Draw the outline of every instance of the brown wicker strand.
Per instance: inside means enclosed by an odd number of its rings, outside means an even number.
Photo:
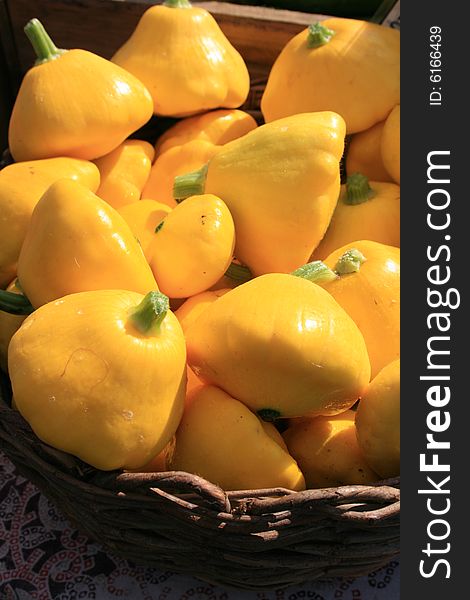
[[[101,472],[73,456],[52,448],[38,439],[19,413],[10,408],[11,393],[7,378],[0,375],[0,446],[15,464],[19,472],[32,481],[69,519],[76,527],[114,553],[137,563],[193,575],[204,581],[240,589],[263,590],[280,588],[315,579],[363,575],[376,569],[398,556],[400,545],[400,499],[399,478],[363,486],[344,486],[295,492],[281,488],[225,491],[200,477],[182,472],[153,473]]]

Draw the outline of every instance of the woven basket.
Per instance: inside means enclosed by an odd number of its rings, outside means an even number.
[[[74,457],[42,443],[17,411],[11,409],[11,390],[8,377],[0,371],[0,447],[14,463],[20,473],[32,481],[76,527],[110,551],[134,562],[192,575],[207,582],[243,589],[258,590],[276,589],[313,580],[364,575],[386,564],[399,554],[400,542],[399,478],[366,486],[349,486],[293,492],[282,488],[228,492],[201,478],[184,472],[146,473],[101,472]],[[249,63],[252,77],[250,95],[244,107],[260,122],[259,104],[266,82],[270,64],[288,39],[311,22],[313,16],[251,7],[246,11],[223,4],[210,3],[210,7],[229,37],[240,47]],[[104,56],[111,55],[111,44],[106,36],[93,36],[90,27],[100,19],[75,19],[75,4],[61,1],[62,12],[48,13],[48,23],[62,27],[62,18],[73,24],[70,35],[81,35],[76,47],[86,34],[100,46],[94,49]],[[129,19],[122,16],[126,11],[136,20],[145,5],[134,2],[115,2],[112,13],[106,13],[106,22],[112,17],[115,36],[125,39],[121,29],[128,26]],[[152,141],[175,120],[156,119],[133,136]],[[11,3],[12,21],[23,24],[24,20],[15,10],[28,3]],[[103,15],[100,2],[90,4],[98,17]],[[36,5],[38,18],[42,16],[44,1]],[[5,152],[0,168],[12,160]],[[27,53],[24,49],[21,53],[27,67]]]
[[[399,554],[399,479],[389,480],[371,486],[349,486],[293,492],[282,488],[228,492],[199,477],[184,472],[144,473],[102,472],[71,456],[41,442],[18,412],[10,408],[11,392],[7,377],[0,373],[0,447],[14,463],[20,473],[32,481],[62,512],[76,527],[110,551],[137,563],[193,575],[207,582],[252,590],[275,589],[316,579],[364,575],[386,564]]]

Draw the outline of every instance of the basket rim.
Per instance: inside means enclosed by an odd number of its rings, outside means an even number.
[[[99,471],[77,458],[42,443],[18,411],[9,407],[10,387],[8,378],[0,370],[0,447],[14,464],[18,472],[30,481],[61,510],[74,526],[112,552],[136,563],[187,574],[210,583],[248,590],[274,590],[314,580],[365,575],[395,559],[400,554],[400,501],[399,478],[373,484],[293,491],[282,488],[226,491],[202,478],[185,472],[136,473]]]
[[[52,473],[66,485],[78,485],[83,492],[109,495],[124,494],[129,498],[137,496],[143,498],[151,489],[153,494],[170,494],[175,502],[183,505],[198,498],[199,502],[226,515],[238,516],[248,513],[253,515],[272,514],[313,505],[334,508],[342,505],[341,510],[347,519],[358,523],[385,520],[398,516],[400,508],[400,478],[396,477],[369,484],[347,485],[324,488],[313,488],[297,491],[280,487],[239,490],[226,490],[200,476],[182,471],[142,472],[129,472],[121,469],[112,471],[100,471],[75,456],[52,447],[40,440],[20,413],[9,406],[11,391],[8,375],[0,370],[0,450],[4,441],[13,447],[30,455],[30,459],[39,468]],[[366,505],[376,507],[364,511]],[[34,446],[34,454],[29,450]],[[5,431],[5,423],[9,430]]]

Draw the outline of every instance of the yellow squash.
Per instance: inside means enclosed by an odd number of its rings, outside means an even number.
[[[390,113],[385,122],[381,142],[381,156],[386,169],[392,179],[398,184],[400,184],[400,105],[398,104]]]
[[[400,360],[398,359],[385,366],[372,381],[361,399],[357,410],[355,423],[358,442],[370,467],[384,478],[393,477],[400,475]]]
[[[229,292],[231,288],[223,288],[225,289],[208,290],[195,295],[185,300],[183,304],[174,312],[184,332],[185,333],[195,320],[219,298]],[[198,388],[204,385],[203,381],[196,375],[192,369],[188,365],[187,372],[187,399],[194,389]]]
[[[126,289],[144,294],[158,288],[141,248],[124,219],[103,200],[76,182],[62,179],[51,186],[43,196],[34,210],[29,228],[18,260],[18,277],[24,292],[35,308],[68,294],[81,291],[107,289]]]
[[[195,139],[181,145],[172,147],[157,157],[151,169],[149,178],[141,193],[143,197],[153,199],[166,204],[173,209],[177,204],[173,196],[173,185],[176,176],[201,168],[206,163],[210,160],[219,149],[219,147],[206,140]]]
[[[355,418],[355,412],[350,409],[335,416],[293,419],[289,427],[283,434],[290,454],[295,458],[305,477],[307,488],[335,487],[345,485],[365,485],[373,483],[379,479],[377,475],[368,465],[356,439]]]
[[[149,90],[153,98],[155,114],[170,116],[185,116],[219,107],[236,108],[243,104],[249,92],[249,74],[243,59],[227,39],[210,13],[202,7],[192,7],[188,0],[166,0],[162,5],[152,6],[145,11],[131,36],[112,58],[114,62],[139,78]]]
[[[142,140],[133,139],[125,141],[110,153],[96,160],[95,163],[100,171],[101,181],[97,195],[115,208],[119,208],[125,205],[139,200],[144,186],[149,176],[154,155],[154,150],[151,144]]]
[[[155,234],[155,229],[167,215],[171,212],[171,208],[165,204],[149,199],[143,199],[124,206],[118,209],[119,214],[122,216],[139,242],[143,252],[148,262],[151,260],[151,249]]]
[[[210,288],[211,291],[226,290],[232,289],[252,279],[253,275],[246,266],[241,265],[235,258],[234,260],[229,266],[223,277]]]
[[[8,368],[7,364],[8,348],[10,342],[13,335],[19,328],[25,319],[27,315],[23,314],[16,314],[2,310],[0,310],[0,368],[7,373]],[[7,292],[19,295],[23,295],[15,278],[7,288]],[[2,307],[1,296],[2,292],[0,290],[0,308]]]
[[[393,106],[399,102],[400,92],[400,32],[384,26],[354,19],[332,18],[314,24],[291,39],[280,53],[271,70],[261,102],[261,109],[266,123],[289,115],[308,112],[329,110],[337,112],[345,119],[348,134],[362,131],[385,119]]]
[[[248,113],[236,109],[226,110],[220,109],[180,120],[158,138],[155,148],[156,154],[160,155],[172,147],[182,145],[195,139],[200,139],[216,145],[223,145],[246,134],[257,127],[255,119]]]
[[[185,392],[186,372],[184,336],[177,320],[168,308],[168,299],[157,291],[145,295],[123,290],[100,290],[69,295],[40,308],[28,317],[11,341],[8,356],[10,377],[17,408],[40,439],[54,447],[77,456],[98,469],[138,469],[164,448],[176,431],[183,409]]]
[[[226,289],[208,290],[195,295],[189,298],[175,311],[175,315],[178,319],[183,330],[185,332],[189,327],[205,310],[211,306],[213,302],[230,291],[230,288],[224,288]]]
[[[222,200],[211,194],[190,197],[171,211],[156,228],[150,251],[151,256],[150,265],[161,290],[171,298],[186,298],[207,290],[223,276],[232,260],[235,241],[235,232],[233,220],[229,210]]]
[[[381,369],[400,355],[400,249],[368,240],[363,240],[350,243],[333,252],[324,261],[329,268],[334,270],[339,274],[338,278],[321,284],[339,303],[355,322],[361,331],[365,340],[370,360],[372,378],[376,375]]]
[[[381,138],[385,121],[381,121],[370,128],[364,131],[354,134],[351,138],[347,150],[345,164],[347,176],[358,172],[367,176],[370,180],[384,182],[391,182],[393,181],[384,165],[381,154]]]
[[[188,365],[187,370],[187,384],[186,401],[188,401],[188,397],[193,393],[193,391],[199,388],[205,384],[196,376],[196,375]]]
[[[322,238],[330,221],[338,197],[340,185],[339,164],[344,148],[345,127],[342,117],[330,111],[297,115],[261,126],[242,137],[223,146],[202,170],[175,178],[174,195],[178,199],[203,192],[214,194],[224,200],[232,214],[236,230],[235,256],[256,275],[272,272],[290,272],[305,263]]]
[[[342,186],[340,196],[327,232],[312,256],[312,260],[322,260],[329,256],[333,251],[355,240],[371,240],[393,246],[400,247],[400,187],[395,184],[373,181],[369,182],[368,178],[358,173],[349,176],[346,184]]]
[[[167,471],[167,464],[174,451],[176,436],[173,436],[166,446],[146,464],[138,469],[139,472],[160,472]],[[196,376],[191,369],[187,366],[187,377],[185,403],[185,408],[191,400],[196,390],[203,386],[203,384]]]
[[[295,417],[307,415],[334,415],[352,406],[368,384],[370,377],[370,366],[364,339],[353,321],[332,297],[321,287],[302,278],[287,274],[266,274],[239,286],[219,298],[190,325],[185,332],[188,352],[188,363],[203,381],[218,386],[267,420],[282,417]]]
[[[65,50],[56,48],[39,21],[34,19],[26,25],[25,30],[38,56],[36,63],[25,75],[15,101],[9,127],[9,148],[16,161],[22,161],[60,156],[66,156],[91,160],[107,154],[150,119],[153,111],[153,103],[148,91],[140,81],[125,70],[98,55],[81,49]]]
[[[212,287],[211,285],[210,291],[215,291],[228,289],[232,289],[238,285],[240,284],[226,275],[225,275],[217,282]]]
[[[137,469],[133,469],[129,470],[130,472],[151,473],[157,473],[166,471],[167,456],[173,451],[175,440],[175,435],[166,446],[147,463],[141,467]]]
[[[91,162],[72,158],[60,157],[56,158],[16,163],[7,166],[0,171],[0,288],[6,287],[15,277],[19,254],[27,231],[32,212],[38,201],[51,184],[61,178],[67,178],[77,181],[95,193],[100,183],[99,169]]]
[[[182,420],[177,430],[174,451],[167,456],[167,465],[170,470],[183,470],[203,477],[227,490],[236,490],[281,487],[296,490],[305,490],[304,478],[295,461],[288,453],[276,434],[267,432],[260,419],[240,402],[218,388],[211,386],[204,386],[195,392],[190,402],[186,405]]]

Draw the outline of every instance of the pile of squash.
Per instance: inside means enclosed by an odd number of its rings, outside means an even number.
[[[154,471],[179,470],[197,474],[229,490],[280,487],[296,490],[376,481],[399,473],[399,322],[400,300],[399,32],[363,21],[334,17],[312,25],[288,41],[272,67],[261,104],[263,125],[240,108],[247,98],[251,79],[244,61],[207,11],[184,0],[169,0],[146,10],[135,30],[110,61],[84,50],[59,50],[36,18],[24,28],[39,58],[23,79],[10,120],[9,147],[14,162],[0,171],[0,359],[12,382],[13,404],[41,440],[102,470]],[[179,119],[152,144],[135,135],[154,115]],[[341,180],[341,160],[348,176]]]

